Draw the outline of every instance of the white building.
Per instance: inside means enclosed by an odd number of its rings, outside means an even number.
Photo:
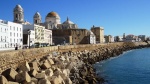
[[[92,31],[90,31],[88,32],[89,38],[89,44],[96,44],[96,37]]]
[[[15,47],[22,48],[23,44],[23,28],[22,24],[20,24],[8,21],[8,37],[9,47]]]
[[[45,27],[43,26],[38,25],[34,24],[30,25],[23,25],[23,32],[24,40],[23,38],[24,42],[23,40],[24,44],[25,45],[29,45],[28,41],[29,43],[29,36],[28,33],[29,35],[28,30],[31,30],[30,37],[30,44],[33,44],[29,46],[31,46],[35,43],[44,43],[44,31]]]
[[[0,48],[8,48],[8,42],[9,42],[7,38],[8,38],[8,26],[6,21],[0,20]]]
[[[52,30],[44,29],[44,39],[45,43],[50,44],[48,45],[52,45]]]

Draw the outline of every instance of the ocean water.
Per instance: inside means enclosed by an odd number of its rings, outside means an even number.
[[[95,64],[94,66],[96,69],[96,73],[100,76],[102,77],[107,81],[103,84],[150,84],[150,48],[146,48],[142,49],[139,49],[128,51],[117,57],[111,58],[107,60],[103,61],[100,62]]]

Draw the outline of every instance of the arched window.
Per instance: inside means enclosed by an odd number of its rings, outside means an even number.
[[[16,13],[15,17],[18,18],[18,15]]]

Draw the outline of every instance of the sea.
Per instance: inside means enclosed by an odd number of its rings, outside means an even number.
[[[105,79],[105,82],[102,84],[150,84],[150,48],[145,48],[141,49],[137,49],[128,51],[123,53],[123,54],[116,57],[113,57],[109,59],[99,62],[97,62],[94,66],[96,70],[97,75]]]

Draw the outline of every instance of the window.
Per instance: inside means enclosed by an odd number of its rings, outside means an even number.
[[[6,33],[6,29],[5,27],[5,31]]]
[[[14,26],[14,30],[15,32],[15,28]]]
[[[20,30],[21,32],[21,27]]]
[[[10,36],[12,36],[12,33],[10,31]]]
[[[20,36],[21,38],[21,33]]]
[[[5,37],[5,43],[6,41],[6,35]]]
[[[2,29],[1,27],[1,31],[2,33]]]
[[[2,40],[2,35],[1,37],[1,42]]]
[[[12,42],[12,39],[10,37],[10,42]]]
[[[15,44],[15,40],[14,38],[14,42]]]
[[[17,26],[17,30],[18,32],[18,28]]]
[[[11,31],[11,27],[10,25],[10,29]]]
[[[17,32],[17,36],[18,38],[18,34]]]
[[[15,38],[15,34],[14,32],[14,36]]]
[[[18,40],[17,38],[17,42],[18,44]]]

